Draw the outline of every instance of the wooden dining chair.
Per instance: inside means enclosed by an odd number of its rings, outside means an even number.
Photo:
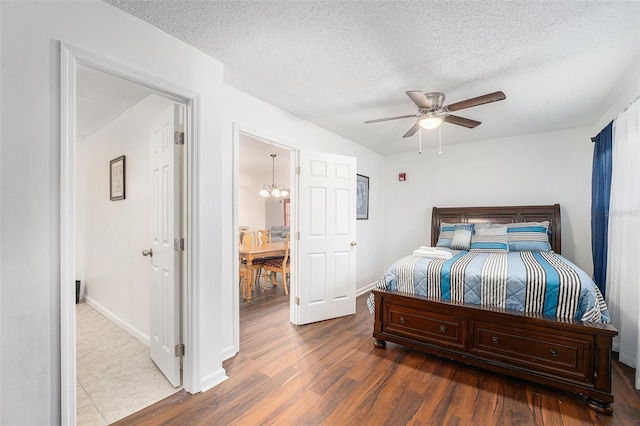
[[[252,245],[256,243],[257,241],[256,231],[251,231],[247,229],[244,229],[239,231],[239,244],[242,245]]]
[[[270,230],[264,229],[260,230],[257,230],[256,233],[257,243],[260,244],[264,244],[271,243],[271,234]]]
[[[268,274],[268,272],[282,273],[282,284],[286,295],[288,295],[287,276],[290,270],[289,243],[288,237],[285,243],[285,253],[284,257],[281,257],[266,259],[262,265],[264,277],[264,284],[266,288],[267,276],[268,276],[273,287],[277,285],[275,278],[276,274]]]
[[[251,266],[247,265],[246,259],[240,259],[239,272],[240,283],[243,299],[248,300],[248,292],[253,292],[253,285],[249,286],[249,278],[253,273],[254,277],[251,284],[258,284],[262,269],[262,265],[260,260],[254,260]],[[256,244],[256,234],[254,231],[242,230],[239,237],[241,246],[252,246]]]

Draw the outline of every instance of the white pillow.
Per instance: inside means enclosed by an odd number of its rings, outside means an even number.
[[[507,235],[507,228],[505,227],[495,227],[493,228],[484,228],[476,229],[476,234],[479,235],[492,236]]]
[[[456,250],[469,250],[471,240],[472,232],[470,229],[460,228],[456,227],[456,229],[454,230],[450,248]]]

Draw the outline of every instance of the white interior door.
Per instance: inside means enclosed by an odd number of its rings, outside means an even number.
[[[299,171],[298,180],[299,203],[298,208],[298,227],[300,235],[297,246],[298,266],[297,270],[299,302],[295,305],[294,320],[297,324],[310,323],[355,313],[356,259],[356,158],[320,152],[300,151],[298,158]]]
[[[173,105],[153,121],[150,128],[151,138],[150,159],[151,181],[151,249],[152,277],[151,290],[150,347],[151,357],[173,386],[180,386],[180,357],[176,355],[176,345],[180,344],[179,309],[179,270],[180,253],[175,250],[174,242],[179,233],[179,203],[180,163],[175,160],[178,156],[175,151],[180,147],[174,143],[174,134],[178,126],[179,112],[179,105]]]

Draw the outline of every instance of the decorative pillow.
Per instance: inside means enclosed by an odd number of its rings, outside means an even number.
[[[476,230],[476,234],[472,236],[470,247],[469,251],[499,253],[508,253],[509,248],[507,232],[507,228],[503,227],[502,228],[480,229]]]
[[[453,236],[454,231],[456,226],[466,226],[470,227],[472,234],[474,229],[474,224],[462,223],[451,223],[441,222],[440,227],[440,231],[438,239],[436,246],[441,247],[446,247],[450,248]]]
[[[501,227],[497,227],[493,226],[489,228],[479,228],[481,229],[476,228],[476,232],[474,232],[478,235],[493,236],[502,235],[507,236],[507,230],[506,225],[503,224]]]
[[[481,229],[488,229],[492,227],[492,224],[489,222],[480,222],[474,224],[474,231],[476,234],[478,230]]]
[[[527,222],[506,224],[509,246],[509,250],[514,251],[551,251],[548,232],[549,222],[544,220],[543,222]]]
[[[450,247],[451,249],[458,250],[468,250],[470,245],[471,239],[474,229],[474,224],[465,224],[463,225],[455,225]]]
[[[440,227],[440,231],[438,240],[435,246],[444,247],[451,247],[451,242],[453,235],[455,224],[448,223],[444,222],[441,222]]]

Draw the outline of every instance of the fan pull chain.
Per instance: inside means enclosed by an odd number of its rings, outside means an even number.
[[[418,153],[421,154],[422,154],[422,144],[421,140],[422,130],[421,128],[419,131],[419,148]]]
[[[437,129],[439,129],[439,155],[443,154],[442,153],[442,144],[441,131],[442,127],[441,126]]]

